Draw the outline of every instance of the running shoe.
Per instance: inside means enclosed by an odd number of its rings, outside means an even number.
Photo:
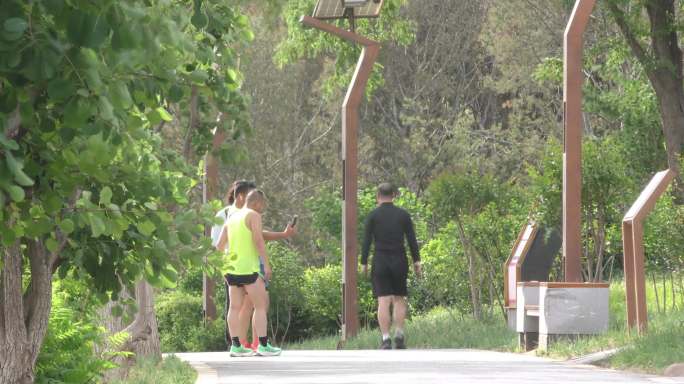
[[[245,340],[240,340],[240,344],[246,348],[249,349],[254,349],[250,343]]]
[[[233,357],[247,357],[254,356],[254,352],[253,350],[241,345],[242,346],[236,346],[232,345],[230,351],[230,356]]]
[[[266,346],[259,345],[257,349],[257,355],[262,356],[278,356],[281,354],[282,350],[280,348],[272,347],[269,342]]]
[[[406,349],[405,338],[403,335],[398,335],[394,337],[395,349]]]
[[[390,338],[383,340],[381,345],[380,348],[382,350],[391,350],[392,348],[392,342]]]

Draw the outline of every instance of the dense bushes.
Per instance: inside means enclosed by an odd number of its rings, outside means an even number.
[[[223,320],[219,319],[205,325],[203,320],[201,295],[195,295],[181,291],[170,291],[159,295],[155,306],[156,310],[161,342],[163,351],[174,352],[197,351],[219,351],[227,349],[223,332]]]
[[[101,377],[105,371],[116,366],[110,360],[114,354],[104,351],[97,351],[96,345],[102,345],[106,338],[104,329],[98,327],[90,316],[69,306],[65,303],[68,295],[56,287],[53,294],[53,304],[45,340],[40,352],[36,368],[36,383],[42,384],[59,383],[90,383]],[[117,340],[112,340],[115,346]],[[121,340],[120,336],[115,338]]]

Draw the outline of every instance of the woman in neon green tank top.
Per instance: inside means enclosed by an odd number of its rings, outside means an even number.
[[[245,296],[242,308],[239,316],[243,333],[239,335],[242,346],[256,350],[258,349],[259,341],[255,331],[256,327],[254,313],[255,308],[249,296]],[[226,219],[245,207],[246,197],[252,190],[256,189],[256,185],[252,182],[242,180],[234,182],[228,192],[227,203],[231,205],[225,208],[226,212],[225,219]],[[265,242],[290,238],[297,233],[295,225],[288,224],[285,230],[281,232],[262,231]],[[222,229],[219,233],[219,240],[216,248],[223,251],[230,247],[227,246],[227,231],[224,235]],[[250,324],[251,320],[253,342],[250,344],[247,340],[247,334]],[[226,301],[225,306],[227,311],[229,306],[228,283],[224,280],[226,291]],[[228,332],[228,328],[226,323],[226,341],[228,345],[232,345]],[[261,273],[263,278],[263,263],[261,263]],[[225,224],[221,227],[225,229]],[[228,262],[228,256],[225,261]]]
[[[230,331],[232,342],[230,354],[237,357],[254,355],[253,350],[243,347],[240,342],[240,335],[245,333],[239,317],[245,295],[249,295],[255,307],[255,322],[259,343],[257,354],[264,356],[275,356],[280,354],[281,350],[272,346],[268,343],[267,328],[267,319],[268,301],[264,279],[259,278],[259,255],[264,263],[264,276],[266,280],[270,279],[272,273],[262,231],[261,213],[266,209],[266,200],[262,191],[254,190],[248,194],[245,208],[231,215],[226,225],[227,239],[230,245],[230,273],[226,274],[226,279],[229,286],[230,307],[228,313],[228,326]]]

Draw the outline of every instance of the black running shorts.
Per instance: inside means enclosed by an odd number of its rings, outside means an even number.
[[[398,255],[376,254],[373,259],[372,276],[372,281],[373,293],[375,297],[390,296],[408,296],[407,284],[408,268],[408,264],[405,255]]]
[[[228,285],[233,286],[241,287],[255,283],[259,277],[259,273],[254,273],[250,275],[241,275],[225,274],[225,278]]]

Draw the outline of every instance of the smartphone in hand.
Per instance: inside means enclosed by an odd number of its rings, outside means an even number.
[[[294,215],[294,216],[290,222],[290,226],[293,227],[295,227],[297,225],[298,215]]]

